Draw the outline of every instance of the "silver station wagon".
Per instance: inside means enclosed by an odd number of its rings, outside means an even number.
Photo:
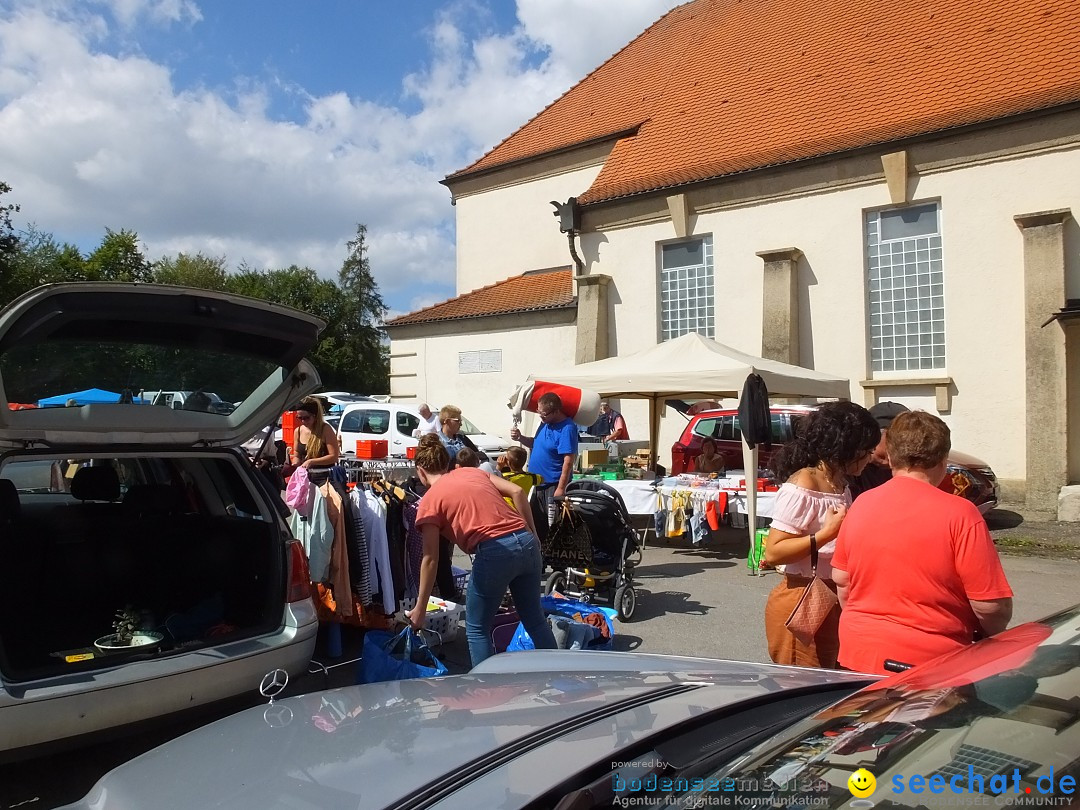
[[[288,531],[282,499],[237,447],[260,428],[273,423],[285,406],[320,386],[316,371],[304,358],[324,324],[305,313],[255,300],[186,288],[136,284],[94,283],[44,286],[17,299],[0,314],[0,539],[4,552],[0,604],[0,759],[35,753],[39,747],[256,691],[269,670],[304,671],[314,648],[317,627],[305,555]],[[227,414],[211,407],[211,397],[188,396],[184,409],[152,405],[136,392],[150,390],[215,391],[238,406]]]

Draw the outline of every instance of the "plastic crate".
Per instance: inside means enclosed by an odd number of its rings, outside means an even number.
[[[454,640],[458,635],[465,610],[465,605],[434,597],[430,597],[428,604],[428,608],[424,630],[432,631],[433,637],[429,641],[430,645],[434,646]],[[415,604],[415,599],[406,596],[403,600],[403,606],[405,610],[410,610]]]
[[[382,459],[387,457],[388,453],[388,442],[385,440],[357,440],[355,453],[357,458],[372,459]]]
[[[453,565],[452,570],[455,585],[458,590],[463,596],[467,591],[468,583],[471,572]]]

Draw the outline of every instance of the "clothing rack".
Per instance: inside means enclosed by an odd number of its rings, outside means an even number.
[[[349,483],[364,483],[379,479],[396,482],[406,481],[415,471],[414,463],[410,460],[405,458],[364,459],[348,456],[342,456],[340,460],[341,465],[345,468]]]

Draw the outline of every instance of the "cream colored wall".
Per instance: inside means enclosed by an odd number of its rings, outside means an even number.
[[[392,342],[392,375],[405,374],[417,376],[391,376],[391,394],[393,399],[419,399],[438,406],[453,404],[461,408],[464,414],[486,433],[507,437],[512,423],[507,402],[514,391],[535,369],[552,366],[551,358],[573,357],[576,332],[572,324],[527,328],[507,328],[504,332],[460,333],[436,337],[396,339]],[[502,348],[503,372],[458,374],[458,352]]]
[[[572,265],[567,238],[560,230],[551,201],[563,202],[588,188],[599,172],[599,165],[492,190],[484,193],[460,196],[455,202],[457,263],[457,293],[461,294],[530,270]]]
[[[926,174],[912,184],[911,201],[940,200],[945,266],[947,369],[905,373],[896,376],[951,376],[955,384],[951,413],[941,415],[952,427],[954,447],[987,460],[1002,479],[1025,477],[1024,423],[1023,266],[1021,234],[1012,220],[1015,214],[1062,208],[1080,212],[1080,191],[1073,180],[1080,175],[1080,151],[1071,150]],[[753,354],[761,352],[762,262],[756,252],[787,247],[801,248],[805,257],[800,264],[802,364],[851,378],[851,399],[863,403],[865,394],[858,382],[868,375],[863,240],[863,210],[890,205],[884,179],[879,183],[690,217],[694,235],[712,234],[717,295],[716,339]],[[590,259],[589,271],[610,274],[614,280],[614,353],[625,354],[653,345],[657,338],[657,243],[675,239],[672,223],[662,222],[583,235],[581,252]],[[936,412],[933,389],[928,387],[882,388],[879,396]],[[669,446],[681,430],[681,417],[669,410],[663,422],[660,459],[669,461]],[[1080,289],[1080,279],[1070,279],[1069,291]]]

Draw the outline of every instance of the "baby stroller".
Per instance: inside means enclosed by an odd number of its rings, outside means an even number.
[[[545,593],[549,594],[555,591],[584,602],[599,600],[611,604],[621,622],[630,620],[635,610],[637,597],[633,582],[633,569],[641,559],[639,538],[633,528],[623,500],[617,490],[601,482],[588,480],[571,481],[566,489],[563,505],[542,546],[545,564],[556,570],[546,580]]]

